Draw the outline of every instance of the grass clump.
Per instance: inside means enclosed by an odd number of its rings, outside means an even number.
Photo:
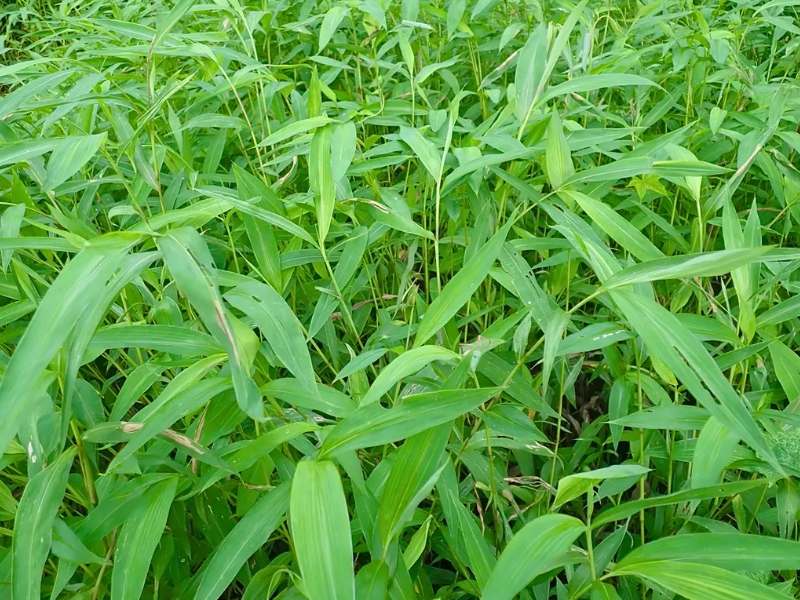
[[[0,597],[18,600],[254,599],[367,600],[779,599],[797,597],[800,359],[797,355],[800,110],[800,33],[795,2],[443,2],[222,0],[21,2],[0,8],[0,451]]]

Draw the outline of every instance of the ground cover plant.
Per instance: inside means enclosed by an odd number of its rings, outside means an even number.
[[[800,100],[798,2],[466,0],[234,0],[194,1],[23,0],[0,7],[0,599],[170,599],[453,600],[776,599],[798,597],[800,478],[799,356]]]

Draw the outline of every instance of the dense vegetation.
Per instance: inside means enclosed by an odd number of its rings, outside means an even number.
[[[795,0],[690,1],[448,0],[178,0],[21,0],[0,10],[0,597],[21,600],[177,599],[444,600],[784,599],[798,597],[800,482],[800,271],[800,128],[800,31]]]

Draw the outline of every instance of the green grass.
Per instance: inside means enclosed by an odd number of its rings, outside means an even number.
[[[174,599],[447,600],[737,600],[798,598],[800,478],[800,272],[800,112],[798,3],[791,0],[608,2],[457,0],[276,1],[21,0],[0,9],[0,598],[98,600]]]

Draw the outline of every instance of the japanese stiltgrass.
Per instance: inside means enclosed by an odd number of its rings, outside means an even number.
[[[363,600],[502,600],[775,599],[800,597],[800,425],[800,249],[800,33],[797,2],[453,0],[232,0],[196,1],[20,0],[0,6],[0,597],[16,600],[258,599]]]

